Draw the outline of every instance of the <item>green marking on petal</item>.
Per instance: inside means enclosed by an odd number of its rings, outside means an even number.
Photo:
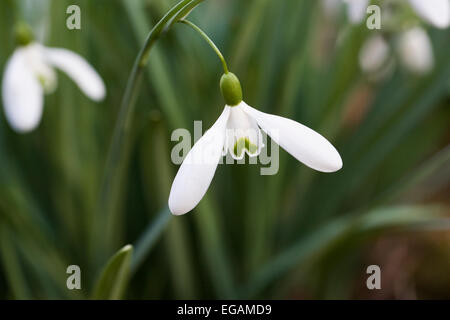
[[[57,82],[56,79],[52,73],[51,73],[48,75],[47,76],[41,73],[39,73],[35,75],[37,79],[41,85],[43,89],[45,94],[49,94],[54,92],[57,86]]]
[[[238,157],[241,157],[245,149],[247,149],[248,153],[252,154],[256,154],[258,149],[257,145],[251,143],[247,137],[243,138],[238,139],[235,144],[233,150],[234,154]]]
[[[55,81],[44,76],[40,74],[38,74],[37,77],[38,80],[44,90],[45,93],[48,94],[52,93],[56,88],[56,83]]]
[[[38,80],[43,87],[45,88],[47,82],[45,77],[41,75],[37,75]]]

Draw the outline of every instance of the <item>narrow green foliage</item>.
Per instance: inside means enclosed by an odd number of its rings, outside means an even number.
[[[123,296],[129,280],[131,263],[133,252],[133,248],[131,245],[127,245],[121,249],[113,256],[112,256],[103,269],[97,281],[92,298],[97,300],[102,299],[115,300],[123,298]]]

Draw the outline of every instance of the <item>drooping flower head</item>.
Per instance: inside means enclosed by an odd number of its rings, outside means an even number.
[[[13,129],[18,132],[29,132],[37,127],[42,117],[44,100],[44,95],[53,92],[57,86],[57,75],[54,69],[56,67],[68,75],[77,85],[86,96],[95,101],[99,101],[103,99],[106,93],[105,86],[101,78],[89,63],[79,55],[69,50],[60,48],[48,48],[32,40],[32,34],[27,26],[20,24],[16,29],[18,46],[8,60],[4,71],[2,83],[2,99],[6,118]]]
[[[338,152],[330,142],[317,132],[295,121],[278,116],[265,113],[252,108],[242,100],[242,89],[238,79],[233,73],[229,72],[222,76],[220,85],[226,104],[222,113],[214,124],[195,144],[182,163],[173,182],[168,201],[171,212],[176,215],[181,215],[190,211],[198,204],[205,194],[212,180],[221,157],[228,152],[236,159],[242,159],[246,153],[250,157],[255,157],[259,155],[263,146],[261,130],[271,137],[273,141],[279,145],[298,160],[310,167],[321,172],[333,172],[339,170],[342,166],[342,160]]]

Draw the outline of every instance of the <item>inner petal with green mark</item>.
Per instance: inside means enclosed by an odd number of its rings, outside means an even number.
[[[233,153],[238,156],[241,156],[244,151],[246,150],[251,154],[256,154],[258,149],[258,148],[256,144],[251,143],[247,137],[243,138],[239,138],[239,139],[234,145]]]
[[[36,43],[32,43],[22,48],[25,50],[25,55],[27,64],[34,74],[42,86],[45,93],[52,93],[56,89],[57,85],[57,76],[55,71],[52,66],[47,63],[44,58],[41,45]]]
[[[244,158],[245,154],[251,157],[254,157],[259,155],[263,146],[264,146],[261,132],[255,120],[249,116],[238,106],[231,108],[230,116],[227,124],[225,149],[229,149],[223,153],[230,152],[233,158],[239,160]]]

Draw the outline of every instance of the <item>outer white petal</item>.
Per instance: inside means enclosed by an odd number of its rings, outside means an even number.
[[[324,172],[333,172],[339,170],[342,166],[342,160],[339,154],[332,144],[321,135],[309,128],[295,121],[282,117],[261,112],[243,103],[242,107],[249,115],[255,118],[259,126],[278,144],[298,160],[310,167],[316,170]]]
[[[428,72],[433,68],[434,60],[432,45],[428,35],[422,28],[417,27],[404,32],[400,37],[398,48],[402,63],[411,71],[422,74]]]
[[[106,91],[105,86],[103,81],[99,75],[89,63],[81,56],[69,50],[60,48],[45,48],[45,57],[47,62],[65,72],[90,99],[97,101],[101,100],[105,97]]]
[[[389,46],[381,35],[374,35],[369,38],[364,44],[359,54],[359,61],[361,68],[364,72],[371,73],[379,71],[385,64],[389,55]]]
[[[411,5],[419,16],[436,27],[441,28],[447,28],[450,24],[450,0],[409,0]]]
[[[226,126],[230,113],[230,107],[226,106],[221,115],[215,123],[197,142],[190,151],[181,165],[173,182],[170,193],[168,203],[170,211],[175,215],[181,215],[190,211],[198,204],[205,194],[211,182],[216,170],[219,161],[222,156],[222,150],[224,145]]]
[[[365,17],[367,8],[369,4],[369,0],[344,0],[346,3],[348,7],[348,15],[350,22],[355,23],[360,23],[364,18]]]
[[[6,65],[2,83],[2,92],[3,102],[6,118],[13,129],[19,132],[27,132],[32,130],[37,127],[42,116],[43,106],[43,90],[38,80],[35,76],[27,63],[26,48],[19,48],[13,54]]]

